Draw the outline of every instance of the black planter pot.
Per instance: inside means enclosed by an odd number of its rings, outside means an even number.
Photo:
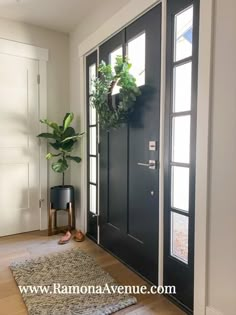
[[[73,210],[74,208],[74,187],[70,185],[66,185],[62,186],[57,186],[51,187],[50,192],[50,198],[51,208],[53,209],[60,210],[64,210],[69,209],[69,204],[71,203]]]

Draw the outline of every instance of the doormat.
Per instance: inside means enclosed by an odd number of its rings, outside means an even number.
[[[20,292],[30,315],[73,315],[77,314],[90,315],[96,315],[111,314],[136,303],[136,298],[126,294],[120,294],[117,292],[108,292],[107,288],[113,286],[117,285],[114,279],[97,264],[94,259],[82,251],[77,249],[73,249],[59,253],[11,263],[10,268],[16,281],[19,286],[36,286],[37,290],[41,285],[49,291],[43,293],[39,291],[32,293]],[[97,291],[85,292],[86,288],[90,287],[97,288],[106,288],[104,295]],[[54,289],[59,287],[60,291],[51,293]],[[80,291],[74,291],[79,287]],[[65,293],[59,294],[61,290]]]

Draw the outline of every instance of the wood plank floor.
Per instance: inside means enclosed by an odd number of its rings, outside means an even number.
[[[99,264],[119,283],[123,285],[141,285],[146,284],[144,280],[134,273],[112,256],[88,239],[81,243],[77,243],[72,240],[68,244],[61,246],[57,245],[58,236],[54,236],[48,237],[44,232],[33,232],[23,234],[5,237],[0,238],[0,315],[26,315],[27,311],[10,270],[9,265],[10,262],[22,257],[33,257],[50,253],[57,252],[76,247],[78,247],[85,251],[96,259]],[[185,314],[163,296],[138,295],[136,296],[138,300],[137,304],[116,313],[116,315],[122,315],[126,314],[133,315],[181,315]]]

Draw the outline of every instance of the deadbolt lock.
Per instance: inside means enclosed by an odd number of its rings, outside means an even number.
[[[157,149],[157,142],[155,141],[149,141],[149,151],[156,151]]]

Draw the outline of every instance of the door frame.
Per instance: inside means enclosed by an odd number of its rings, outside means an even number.
[[[206,298],[207,290],[207,226],[208,222],[207,218],[208,208],[208,190],[209,182],[208,178],[209,166],[209,139],[211,95],[212,59],[213,29],[213,0],[200,0],[199,44],[198,78],[197,123],[196,155],[195,222],[195,246],[194,273],[195,277],[194,286],[194,315],[206,315],[206,310],[207,302]],[[165,96],[166,30],[166,16],[167,0],[132,0],[115,14],[78,46],[78,53],[80,69],[80,104],[86,104],[85,73],[85,59],[88,54],[97,49],[98,46],[153,7],[161,2],[162,4],[162,38],[161,91],[160,116],[160,177],[159,182],[160,186],[159,217],[160,224],[159,229],[159,285],[163,285],[163,242],[164,238],[163,233],[164,195],[164,127],[165,105]],[[85,218],[84,225],[86,231],[87,222],[87,163],[85,161],[82,165],[81,208]],[[86,131],[86,108],[84,105],[81,110],[82,116],[82,128]],[[82,143],[83,147],[83,161],[87,160],[86,139],[84,138]]]
[[[48,49],[38,47],[23,43],[17,42],[12,40],[0,38],[0,54],[5,54],[13,56],[36,60],[38,63],[38,74],[40,77],[40,81],[38,81],[38,101],[39,117],[47,117],[47,69],[48,53]],[[47,162],[45,158],[47,151],[47,143],[39,141],[39,156],[40,154],[39,163],[39,204],[40,218],[39,229],[43,230],[47,229],[47,224],[48,218],[47,214],[48,210],[48,167]],[[43,132],[47,132],[47,127],[39,123],[39,133]],[[36,76],[35,80],[38,80]]]

